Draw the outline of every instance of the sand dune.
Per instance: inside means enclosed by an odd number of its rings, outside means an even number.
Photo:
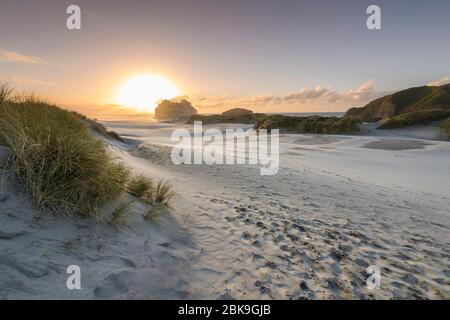
[[[35,212],[26,198],[15,194],[12,186],[4,185],[0,199],[0,298],[64,298],[233,299],[370,299],[423,298],[450,299],[450,216],[448,210],[450,206],[450,143],[442,141],[426,141],[418,148],[399,150],[389,147],[390,139],[405,139],[401,137],[281,135],[280,171],[274,176],[260,176],[259,167],[246,165],[209,165],[174,166],[170,158],[172,125],[153,125],[149,128],[139,123],[115,123],[106,124],[129,140],[128,144],[109,142],[111,151],[136,171],[171,180],[178,194],[170,210],[150,224],[137,214],[130,227],[118,231],[110,226],[79,218],[71,220],[42,216]],[[65,266],[77,263],[83,269],[82,291],[70,291],[65,288]],[[381,268],[381,289],[370,290],[366,287],[367,269],[370,264]],[[368,149],[366,144],[381,143],[383,147]]]

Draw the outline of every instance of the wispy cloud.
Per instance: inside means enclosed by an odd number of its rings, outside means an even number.
[[[1,47],[0,48],[0,61],[5,62],[21,63],[28,64],[50,64],[47,61],[39,57],[28,55],[23,54],[7,50]]]
[[[360,105],[388,94],[391,92],[381,91],[377,90],[373,80],[368,80],[357,88],[344,91],[335,91],[328,87],[319,85],[314,88],[302,88],[297,91],[288,93],[284,95],[280,95],[268,93],[255,95],[250,97],[233,99],[226,95],[215,97],[183,97],[191,100],[195,106],[206,109],[223,108],[241,106],[255,107],[259,106],[291,104],[305,105],[310,104],[336,103],[354,105]]]
[[[52,82],[51,82],[34,79],[31,79],[27,77],[19,75],[0,75],[0,81],[4,81],[18,84],[31,85],[53,86],[56,84]]]
[[[427,84],[429,86],[439,86],[443,85],[448,84],[450,83],[450,78],[448,77],[444,77],[438,80],[433,81]]]

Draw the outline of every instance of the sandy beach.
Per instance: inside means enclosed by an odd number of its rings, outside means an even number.
[[[164,177],[172,182],[177,193],[171,209],[166,209],[150,223],[137,213],[129,226],[118,231],[113,227],[82,218],[72,218],[72,224],[64,218],[37,215],[26,197],[18,196],[5,184],[0,203],[0,264],[2,289],[1,298],[167,299],[448,299],[450,295],[450,215],[450,168],[447,160],[450,155],[450,142],[409,137],[415,132],[395,132],[388,136],[372,136],[368,133],[354,136],[286,134],[280,135],[280,170],[275,176],[260,176],[258,167],[249,165],[173,165],[170,157],[171,149],[170,133],[180,125],[128,122],[106,122],[106,126],[127,139],[125,143],[108,141],[110,151],[134,170],[155,177]],[[82,290],[68,291],[65,286],[65,266],[76,263],[83,271]],[[367,268],[372,264],[381,269],[381,289],[369,290],[366,285]]]

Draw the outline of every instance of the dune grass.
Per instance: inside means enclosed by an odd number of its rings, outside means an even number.
[[[9,85],[5,83],[1,83],[0,86],[0,104],[6,103],[7,102],[11,99],[13,94],[13,90]]]
[[[444,131],[444,132],[447,136],[448,139],[450,139],[450,116],[448,119],[444,121],[441,125],[441,127]]]
[[[141,175],[135,175],[130,178],[128,182],[127,189],[128,192],[136,197],[141,198],[153,198],[154,186],[153,180],[149,178],[144,175],[140,174]]]
[[[113,210],[109,224],[110,224],[117,228],[128,224],[130,217],[133,215],[132,206],[135,202],[136,201],[130,201],[128,202],[124,202],[120,204]]]
[[[157,184],[154,191],[154,197],[153,199],[155,204],[163,204],[167,206],[170,206],[171,199],[175,196],[175,192],[174,192],[171,184],[164,180],[160,179]]]
[[[152,179],[144,175],[140,174],[131,176],[128,182],[127,187],[127,191],[132,195],[150,204],[162,204],[166,206],[169,206],[171,200],[175,195],[171,184],[165,180],[161,179],[155,185]]]
[[[0,95],[0,144],[9,148],[12,154],[6,167],[9,172],[32,197],[37,207],[49,211],[66,214],[73,214],[96,215],[99,208],[122,192],[125,188],[129,173],[128,169],[121,164],[114,161],[107,152],[106,148],[102,141],[95,139],[78,117],[71,113],[33,97],[17,98],[10,99],[11,93]]]

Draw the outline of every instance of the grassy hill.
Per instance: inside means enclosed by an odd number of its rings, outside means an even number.
[[[450,110],[450,84],[440,86],[426,86],[411,88],[377,99],[360,108],[352,108],[347,111],[346,116],[357,116],[366,122],[373,122],[412,112],[415,112],[427,110]]]
[[[341,118],[335,117],[307,116],[309,117],[295,117],[280,115],[269,115],[257,122],[254,127],[255,130],[264,129],[279,129],[283,131],[305,133],[337,134],[350,133],[359,131],[359,125],[362,121],[357,117],[350,116]]]
[[[413,112],[406,113],[387,119],[383,123],[378,129],[387,129],[408,127],[413,125],[426,124],[430,123],[434,121],[439,121],[446,118],[450,117],[450,110],[431,109],[429,110],[424,110]]]

